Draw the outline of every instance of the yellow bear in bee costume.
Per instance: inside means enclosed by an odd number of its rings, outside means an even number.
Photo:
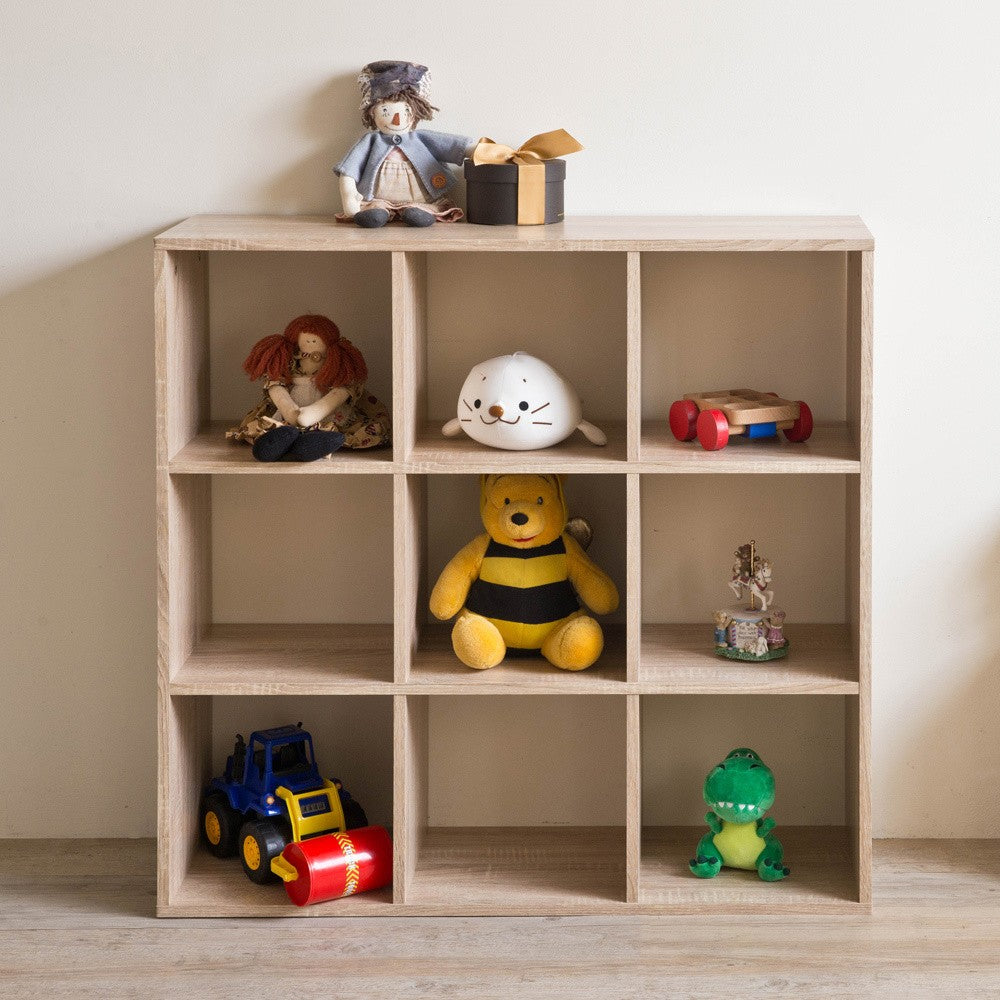
[[[443,570],[430,597],[430,610],[438,619],[447,620],[458,614],[451,636],[456,656],[469,667],[483,670],[497,665],[509,654],[539,653],[558,668],[580,671],[592,665],[603,651],[603,634],[599,623],[581,608],[581,603],[597,614],[611,613],[618,607],[619,597],[615,583],[587,557],[578,542],[565,531],[568,517],[561,476],[514,474],[481,476],[480,512],[486,531],[461,549]]]

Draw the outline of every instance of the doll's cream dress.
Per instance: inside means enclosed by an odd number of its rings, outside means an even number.
[[[399,149],[393,149],[386,155],[377,175],[372,199],[362,201],[361,211],[379,208],[389,212],[391,221],[399,217],[404,208],[415,208],[433,215],[436,221],[449,222],[459,221],[464,215],[461,209],[446,197],[435,199],[429,196],[418,175],[407,157]],[[339,222],[352,222],[354,217],[341,213],[336,217]]]
[[[343,386],[349,397],[324,420],[310,428],[301,429],[339,431],[345,435],[343,448],[366,449],[388,445],[390,441],[390,419],[387,409],[375,396],[368,394],[364,384]],[[252,444],[265,432],[279,426],[288,426],[267,393],[269,389],[283,383],[268,379],[264,386],[264,397],[260,404],[246,414],[238,425],[226,431],[226,438]],[[295,404],[301,408],[316,402],[326,394],[315,386],[312,376],[295,374],[286,388]]]

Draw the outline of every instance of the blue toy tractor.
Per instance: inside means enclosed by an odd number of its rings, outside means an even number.
[[[258,885],[277,880],[271,869],[271,861],[279,856],[288,843],[325,833],[340,832],[369,825],[365,812],[335,778],[332,782],[322,778],[316,765],[311,735],[298,724],[253,732],[247,743],[239,733],[222,777],[213,778],[205,791],[201,811],[201,832],[209,850],[218,857],[228,857],[239,851],[246,875]]]

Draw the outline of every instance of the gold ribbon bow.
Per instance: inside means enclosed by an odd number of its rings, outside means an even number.
[[[558,129],[531,137],[516,150],[483,136],[473,151],[472,160],[475,165],[513,163],[518,166],[518,198],[517,221],[519,225],[543,224],[545,220],[545,161],[582,150],[583,146],[565,130]]]

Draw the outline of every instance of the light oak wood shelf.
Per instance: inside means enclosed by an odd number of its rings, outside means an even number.
[[[505,473],[564,473],[583,474],[620,473],[627,472],[626,423],[602,422],[602,428],[608,436],[608,445],[602,448],[593,447],[578,431],[560,444],[544,450],[504,452],[502,465]],[[414,447],[404,462],[405,471],[415,473],[486,473],[497,469],[497,451],[473,441],[464,434],[448,440],[441,435],[441,421],[421,423]]]
[[[198,216],[177,225],[155,239],[157,388],[159,793],[158,912],[166,916],[296,916],[404,914],[805,913],[868,909],[871,901],[870,773],[872,236],[858,218],[573,218],[555,226],[359,230],[324,217]],[[224,440],[225,421],[212,420],[208,260],[213,252],[383,253],[391,265],[393,447],[314,463],[256,463],[247,448]],[[395,881],[390,889],[304,910],[289,905],[280,887],[258,887],[199,847],[197,821],[200,791],[221,762],[213,759],[213,700],[321,696],[325,715],[351,711],[352,695],[391,699],[393,741],[392,812]],[[429,503],[443,476],[467,476],[500,470],[603,477],[593,486],[621,509],[622,621],[606,624],[606,652],[590,671],[569,675],[536,660],[510,660],[488,672],[467,671],[451,653],[449,627],[427,621],[427,589],[440,567],[427,564]],[[437,253],[611,254],[601,294],[622,302],[621,324],[609,332],[624,354],[612,360],[594,354],[592,365],[628,402],[618,421],[599,421],[610,437],[607,448],[593,448],[578,435],[544,452],[499,452],[439,435],[444,416],[431,406],[430,299],[455,263],[429,264]],[[643,489],[676,474],[709,497],[725,475],[841,476],[844,529],[842,619],[839,624],[794,624],[790,657],[764,664],[735,663],[712,655],[710,624],[675,624],[669,607],[643,613],[643,564],[669,565],[670,553],[643,541]],[[696,880],[685,869],[701,829],[647,825],[642,808],[643,769],[653,767],[642,726],[644,700],[689,696],[818,696],[844,724],[845,825],[819,828],[780,827],[794,877],[774,887],[732,871],[713,881]],[[834,261],[843,323],[830,343],[842,348],[843,368],[821,373],[836,390],[808,444],[735,440],[717,454],[672,439],[665,419],[674,386],[657,365],[692,343],[672,327],[668,300],[649,295],[662,315],[644,310],[643,292],[680,279],[674,263],[715,252],[745,271],[746,254],[810,253]],[[212,617],[212,480],[228,476],[387,475],[393,501],[393,621],[380,624],[227,624]],[[432,757],[434,699],[456,696],[523,696],[624,699],[623,755],[625,822],[617,827],[537,825],[504,828],[439,826],[431,813]],[[658,395],[642,407],[643,373]],[[737,354],[748,348],[734,336],[726,348]]]
[[[393,690],[393,625],[364,625],[212,624],[194,646],[187,659],[170,682],[170,695],[284,695],[391,694]]]
[[[640,654],[640,679],[637,694],[732,694],[735,690],[742,694],[804,694],[857,695],[859,690],[857,657],[852,650],[850,634],[847,626],[795,623],[792,649],[786,658],[760,663],[733,661],[716,656],[705,640],[706,631],[704,625],[642,625]]]
[[[432,912],[456,910],[473,915],[521,913],[572,914],[580,907],[617,910],[625,909],[624,827],[484,827],[462,828],[428,827],[420,843],[412,887],[405,904]]]
[[[782,439],[756,439],[733,438],[725,448],[716,452],[706,452],[699,447],[693,448],[690,443],[676,441],[665,420],[657,423],[644,422],[637,471],[649,473],[714,474],[746,473],[761,474],[858,474],[861,470],[859,449],[847,424],[818,424],[808,441],[792,447]]]
[[[302,463],[282,462],[268,463],[256,461],[247,445],[225,439],[225,430],[239,422],[237,418],[227,421],[213,421],[204,427],[169,460],[168,469],[171,474],[214,475],[308,475],[391,474],[395,471],[392,448],[359,451],[343,450],[337,454],[337,461],[321,461]]]
[[[422,628],[420,644],[414,653],[407,684],[399,686],[401,692],[424,694],[621,694],[626,692],[626,639],[624,625],[605,625],[605,649],[600,661],[587,670],[579,673],[554,670],[547,662],[539,658],[508,658],[496,667],[486,671],[471,671],[456,659],[451,645],[450,626],[434,625]]]
[[[851,832],[845,827],[810,827],[780,826],[780,836],[792,869],[792,876],[781,885],[789,890],[776,897],[754,872],[726,870],[726,879],[693,880],[686,865],[704,831],[697,827],[644,827],[642,833],[642,855],[640,904],[668,906],[679,911],[704,912],[712,910],[737,914],[780,913],[853,912],[857,910],[857,884],[851,872]]]
[[[669,252],[674,251],[804,252],[869,251],[875,248],[871,234],[859,217],[803,216],[571,217],[556,225],[524,227],[436,226],[418,231],[392,226],[374,232],[337,224],[332,216],[251,216],[205,215],[187,219],[156,237],[156,247],[165,250],[214,251],[497,252],[522,251],[560,252],[617,251]]]

